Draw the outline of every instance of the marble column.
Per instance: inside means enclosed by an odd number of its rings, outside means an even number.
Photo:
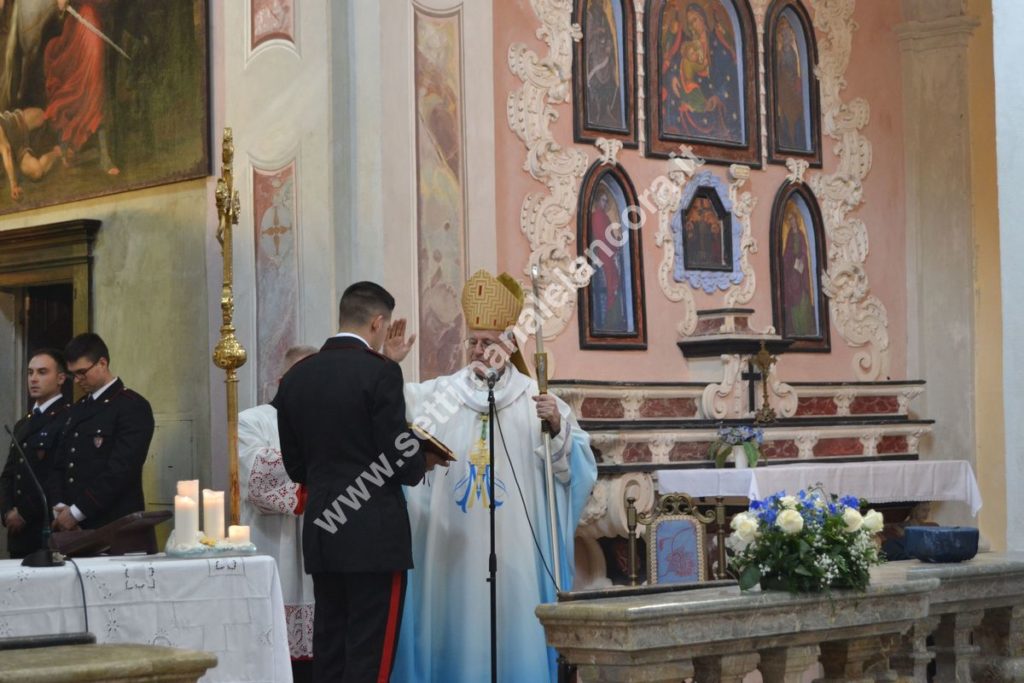
[[[1024,606],[1013,606],[986,610],[981,623],[974,631],[973,638],[974,642],[980,649],[978,657],[972,664],[972,673],[975,680],[999,682],[1024,680]]]
[[[973,412],[965,407],[965,395],[974,395],[974,258],[969,117],[968,40],[979,21],[965,15],[961,0],[903,0],[905,22],[895,27],[902,55],[906,197],[908,344],[908,376],[927,380],[928,391],[918,404],[920,411],[936,421],[932,436],[921,440],[921,454],[943,453],[966,457],[974,465],[975,435]],[[968,523],[967,517],[944,520],[951,523]]]
[[[927,683],[927,669],[935,655],[927,646],[927,639],[937,627],[939,622],[939,617],[929,617],[916,622],[903,637],[900,650],[890,658],[890,665],[907,681],[915,683]]]
[[[972,681],[971,674],[972,663],[981,649],[972,642],[972,632],[981,624],[984,611],[967,611],[955,613],[943,614],[935,634],[936,676],[934,680],[938,683],[960,683]]]
[[[821,655],[820,660],[825,674],[814,683],[875,683],[879,681],[896,680],[896,674],[889,669],[888,655],[893,649],[892,638],[867,637],[825,642],[820,645]]]
[[[632,664],[625,660],[621,665],[605,663],[590,665],[585,664],[578,667],[579,679],[591,683],[679,683],[685,679],[695,677],[695,668],[690,660],[682,660],[660,663]]]
[[[701,683],[742,683],[747,674],[756,670],[760,656],[755,652],[696,658],[694,662],[695,680]]]
[[[771,681],[775,683],[802,683],[806,671],[818,663],[819,649],[817,645],[806,646],[784,647],[761,650],[759,667],[764,681]]]

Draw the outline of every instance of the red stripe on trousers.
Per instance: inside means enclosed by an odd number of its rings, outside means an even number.
[[[393,576],[391,594],[388,617],[382,654],[377,683],[388,683],[390,676],[397,636],[397,628],[399,617],[399,607],[401,599],[402,572],[395,572]]]

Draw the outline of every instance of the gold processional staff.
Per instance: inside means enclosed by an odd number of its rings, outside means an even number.
[[[230,525],[239,525],[240,497],[238,454],[238,421],[237,370],[246,363],[246,352],[237,339],[232,321],[234,308],[233,297],[233,271],[232,226],[238,224],[240,209],[238,193],[233,187],[233,142],[232,131],[229,127],[224,130],[222,154],[222,176],[217,180],[216,195],[216,204],[218,215],[217,238],[222,247],[223,263],[223,280],[221,298],[222,320],[220,339],[213,352],[213,363],[227,373],[225,378],[227,402],[227,432],[230,500]]]

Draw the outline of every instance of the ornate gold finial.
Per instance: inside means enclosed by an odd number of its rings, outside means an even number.
[[[771,367],[777,362],[777,357],[773,355],[767,350],[765,341],[761,340],[759,353],[752,357],[752,363],[758,367],[761,373],[762,391],[763,395],[761,407],[756,412],[754,418],[755,424],[766,424],[776,421],[777,416],[769,401],[768,384],[769,376]]]
[[[213,352],[213,363],[226,372],[229,480],[231,507],[231,524],[239,524],[240,500],[240,491],[238,469],[238,428],[237,369],[246,363],[246,352],[236,337],[232,320],[234,311],[233,294],[233,267],[232,226],[238,224],[240,209],[238,193],[234,190],[232,164],[234,152],[232,130],[225,127],[222,152],[222,176],[218,179],[215,195],[218,218],[217,240],[221,244],[223,257],[223,281],[220,305],[222,310],[221,336]]]

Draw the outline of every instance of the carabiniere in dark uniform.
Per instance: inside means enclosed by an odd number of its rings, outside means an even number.
[[[0,476],[0,519],[5,519],[12,508],[16,508],[26,524],[18,534],[8,534],[8,548],[12,558],[22,558],[41,547],[42,529],[46,517],[41,497],[19,453],[12,442],[6,463]],[[13,433],[26,455],[35,474],[44,485],[50,477],[63,424],[66,420],[70,405],[62,396],[39,414],[28,413],[14,425]]]
[[[95,529],[133,512],[145,510],[142,482],[142,472],[154,430],[154,418],[149,402],[139,394],[127,389],[119,378],[95,400],[88,394],[72,406],[62,433],[49,493],[51,505],[59,503],[77,506],[86,517],[79,526],[84,529]]]

